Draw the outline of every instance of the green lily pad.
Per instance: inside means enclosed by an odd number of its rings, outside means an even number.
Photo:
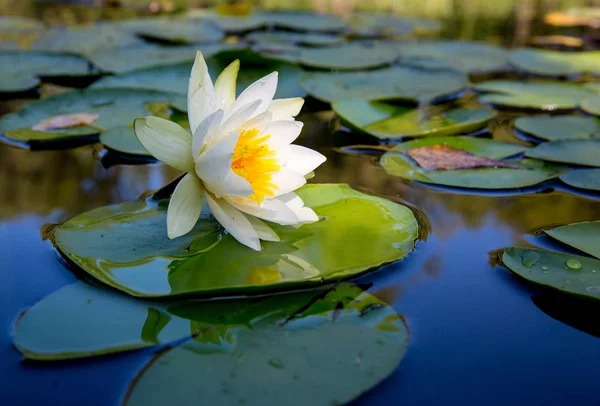
[[[590,221],[570,224],[563,226],[545,230],[543,231],[548,235],[559,241],[597,258],[600,258],[600,221]]]
[[[45,32],[47,28],[40,20],[16,16],[0,16],[0,50],[4,51],[9,50],[13,51],[18,50],[26,50]]]
[[[591,140],[579,139],[577,140],[561,140],[541,144],[534,148],[528,150],[526,156],[533,158],[556,162],[579,165],[592,166],[600,166],[600,140]]]
[[[356,287],[343,285],[290,318],[283,319],[277,314],[255,324],[250,331],[245,325],[225,332],[216,331],[223,339],[219,346],[199,340],[191,341],[158,355],[145,366],[133,382],[124,401],[126,406],[167,404],[196,405],[199,398],[210,404],[277,405],[310,405],[320,406],[345,404],[374,386],[394,371],[403,357],[407,343],[407,327],[400,316],[378,299],[365,293],[358,296]]]
[[[353,35],[364,37],[383,37],[409,34],[418,31],[438,31],[442,26],[436,21],[413,17],[406,17],[396,16],[380,13],[363,13],[354,13],[350,18],[350,30]]]
[[[600,169],[576,169],[568,172],[560,176],[560,180],[569,185],[577,188],[595,191],[600,191]]]
[[[103,71],[121,74],[158,66],[162,66],[186,62],[193,63],[198,49],[201,50],[206,59],[213,55],[224,50],[231,49],[237,49],[238,47],[234,45],[224,44],[209,44],[178,46],[164,46],[145,43],[128,46],[101,50],[90,54],[89,59]]]
[[[99,141],[105,146],[115,151],[122,153],[136,155],[150,156],[146,149],[140,144],[133,130],[133,126],[127,126],[123,127],[116,127],[108,130],[101,133]]]
[[[297,192],[306,204],[325,220],[299,228],[271,225],[283,241],[279,242],[264,242],[263,251],[257,252],[244,246],[223,231],[217,222],[207,216],[203,216],[191,233],[170,241],[166,232],[166,203],[134,202],[100,208],[73,218],[56,229],[55,244],[60,251],[90,275],[111,286],[135,296],[158,297],[185,295],[212,296],[261,293],[316,286],[358,275],[387,263],[401,259],[411,250],[418,235],[418,225],[412,212],[406,207],[383,199],[362,194],[344,185],[307,185]],[[347,253],[343,256],[333,255],[342,250]]]
[[[339,45],[344,41],[342,37],[330,34],[306,33],[299,33],[280,31],[276,31],[274,32],[254,32],[249,34],[244,37],[247,41],[262,43],[289,44],[295,44],[313,46],[326,46]]]
[[[418,40],[414,41],[397,42],[397,49],[402,59],[429,59],[438,61],[442,61],[451,67],[466,73],[484,73],[505,70],[508,64],[509,55],[507,50],[503,48],[488,44],[479,42],[461,41],[430,41]]]
[[[581,102],[579,108],[585,112],[596,116],[600,116],[600,95],[592,95],[584,98]]]
[[[531,109],[550,111],[559,110],[571,110],[576,108],[584,98],[594,94],[593,90],[574,84],[555,82],[522,82],[503,80],[494,80],[475,84],[474,89],[479,92],[488,93],[479,96],[479,100],[484,103],[510,108]]]
[[[314,68],[323,69],[356,70],[370,69],[392,64],[399,58],[397,53],[392,52],[388,44],[380,44],[376,42],[353,42],[336,46],[317,48],[302,48],[299,57],[298,62],[303,65]]]
[[[510,161],[522,167],[521,169],[487,167],[470,169],[446,170],[426,170],[420,167],[412,160],[402,153],[408,150],[425,146],[444,145],[457,149],[468,151],[474,155],[494,159],[501,159],[513,156],[523,152],[526,148],[518,145],[480,138],[456,136],[448,136],[444,137],[425,137],[397,145],[392,151],[384,154],[381,159],[381,164],[389,174],[410,180],[446,186],[477,189],[511,189],[532,186],[556,177],[562,173],[563,167],[547,164],[540,161],[530,160]]]
[[[175,18],[153,17],[155,18],[143,18],[127,20],[118,24],[118,28],[126,31],[131,32],[146,38],[177,43],[188,43],[215,42],[221,40],[225,35],[224,31],[214,22],[207,19]]]
[[[537,117],[518,117],[515,122],[515,127],[519,130],[525,133],[547,141],[582,139],[597,138],[600,134],[600,122],[596,119],[592,117],[574,116],[541,116]]]
[[[264,28],[267,24],[266,20],[263,14],[264,13],[256,12],[246,15],[223,15],[210,10],[201,14],[201,16],[215,22],[222,29],[229,34],[238,34],[249,31]]]
[[[341,32],[345,30],[347,26],[346,22],[337,16],[328,14],[300,11],[279,11],[275,12],[262,13],[268,25],[303,32]]]
[[[414,68],[400,66],[375,71],[334,73],[322,72],[307,72],[302,76],[300,84],[311,96],[326,102],[355,98],[370,100],[397,100],[426,103],[440,99],[456,96],[466,88],[468,81],[464,74],[453,71],[427,71]]]
[[[58,55],[34,52],[16,52],[6,52],[0,53],[0,92],[8,93],[26,91],[37,87],[40,83],[40,77],[52,78],[53,77],[80,77],[90,75],[89,63],[85,60],[79,57],[72,55]]]
[[[227,67],[233,60],[240,59],[241,65],[238,76],[236,90],[238,95],[248,86],[259,79],[274,71],[279,71],[279,76],[278,86],[275,98],[283,98],[302,97],[307,94],[298,84],[303,71],[295,65],[263,58],[259,55],[246,52],[224,52],[206,60],[210,75],[215,80],[223,69]],[[103,77],[92,85],[93,88],[123,87],[141,89],[152,89],[171,92],[187,96],[189,77],[193,63],[189,62],[182,63],[139,70],[119,75]],[[182,111],[187,111],[187,107]]]
[[[600,51],[582,52],[564,52],[548,50],[534,49],[519,49],[511,53],[511,63],[519,69],[532,74],[547,76],[567,76],[588,73],[597,75],[600,74]]]
[[[479,109],[456,109],[445,112],[432,113],[430,108],[425,107],[416,109],[391,105],[386,103],[374,102],[359,99],[338,100],[332,104],[333,110],[346,122],[351,126],[381,139],[401,139],[407,137],[434,136],[461,134],[467,134],[478,130],[484,127],[490,119],[494,118],[496,114],[493,110],[485,108]]]
[[[563,293],[594,299],[600,299],[600,261],[586,257],[572,255],[538,249],[518,247],[510,247],[505,249],[501,259],[508,269],[529,282]]]
[[[54,141],[71,137],[83,136],[100,133],[100,128],[105,129],[130,125],[135,118],[151,113],[152,102],[165,102],[172,98],[173,94],[148,90],[122,89],[104,89],[74,90],[29,103],[16,112],[8,114],[0,118],[0,131],[8,138],[19,142],[42,141]],[[58,115],[72,114],[73,113],[93,113],[101,115],[94,123],[94,127],[83,126],[49,131],[35,131],[30,129],[42,121]]]

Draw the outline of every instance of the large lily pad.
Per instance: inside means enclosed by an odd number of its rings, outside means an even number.
[[[438,22],[414,17],[403,17],[380,13],[355,13],[350,18],[350,30],[353,35],[364,37],[383,37],[409,34],[418,31],[437,31],[442,27]]]
[[[589,222],[585,222],[570,224],[564,226],[543,230],[546,234],[564,243],[590,255],[600,258],[600,221],[593,221]]]
[[[598,75],[600,72],[600,51],[582,52],[562,52],[549,50],[533,49],[520,49],[511,53],[511,63],[521,70],[532,74],[548,76],[565,76],[589,73]]]
[[[443,145],[468,152],[476,156],[497,159],[507,158],[523,152],[526,148],[518,145],[479,138],[455,136],[447,136],[445,137],[426,137],[397,145],[392,151],[384,154],[381,159],[381,164],[389,174],[411,180],[440,185],[464,188],[483,189],[511,189],[532,186],[556,177],[562,173],[564,168],[534,160],[509,161],[522,169],[487,167],[468,169],[446,170],[426,170],[420,167],[403,152],[425,146]]]
[[[520,117],[516,119],[515,126],[518,130],[541,139],[549,141],[597,138],[600,134],[600,122],[596,119],[592,117],[574,116],[550,116],[528,117]]]
[[[597,116],[600,116],[600,95],[594,94],[583,99],[580,104],[580,109],[587,113]],[[588,86],[588,88],[596,90],[597,89]]]
[[[387,43],[381,44],[375,41],[371,42],[353,42],[340,45],[322,48],[304,48],[300,51],[298,62],[309,67],[321,69],[358,70],[368,69],[380,67],[391,64],[399,58],[398,54],[394,52]]]
[[[397,49],[401,58],[414,59],[428,59],[436,61],[442,61],[448,66],[466,73],[482,73],[505,70],[508,63],[508,52],[503,48],[488,44],[479,42],[461,41],[420,41],[413,41],[397,42]]]
[[[461,134],[467,134],[485,127],[488,120],[494,118],[496,114],[493,110],[484,108],[480,109],[456,109],[444,112],[431,112],[432,108],[424,107],[415,109],[378,102],[371,102],[359,99],[349,99],[336,101],[332,105],[333,110],[346,122],[352,127],[381,139],[401,139],[407,137],[434,136]]]
[[[131,32],[146,38],[177,43],[189,43],[212,42],[221,40],[225,35],[223,30],[214,22],[207,19],[173,18],[156,17],[154,18],[144,18],[128,20],[119,24],[118,28],[126,31]]]
[[[458,96],[467,86],[468,81],[465,75],[454,71],[428,71],[407,67],[395,67],[367,72],[345,72],[341,73],[309,72],[304,74],[301,79],[301,85],[309,94],[318,99],[327,102],[352,98],[356,98],[368,100],[397,100],[424,103]]]
[[[579,169],[570,171],[560,176],[560,180],[569,185],[573,187],[594,191],[600,191],[600,168],[596,169]]]
[[[115,127],[101,133],[99,141],[106,147],[118,152],[121,153],[134,155],[151,156],[138,140],[135,134],[132,126],[126,126],[122,127]]]
[[[0,131],[8,138],[19,142],[42,141],[51,141],[66,138],[100,133],[100,129],[108,129],[123,126],[130,125],[135,118],[151,113],[152,102],[167,102],[174,94],[148,90],[122,89],[95,89],[70,91],[33,102],[26,105],[20,110],[6,115],[0,119]],[[70,114],[73,113],[92,113],[99,114],[99,118],[94,122],[94,127],[83,126],[49,131],[35,131],[31,128],[42,121],[56,116]]]
[[[508,269],[531,283],[563,293],[594,299],[600,299],[600,261],[592,258],[530,248],[516,247],[510,247],[505,249],[501,259]]]
[[[242,245],[225,233],[215,221],[206,216],[202,217],[192,232],[181,238],[168,240],[166,230],[166,202],[158,203],[135,202],[101,208],[78,216],[58,227],[55,234],[55,244],[60,251],[90,275],[116,288],[135,296],[156,297],[184,295],[211,296],[260,293],[315,286],[355,276],[385,264],[402,258],[411,250],[418,235],[418,225],[411,211],[406,207],[380,198],[364,195],[344,185],[308,185],[297,191],[306,204],[314,209],[324,220],[298,228],[272,225],[283,241],[264,243],[262,252],[256,252]],[[347,254],[342,256],[334,254],[343,251]]]
[[[329,14],[299,11],[279,11],[275,12],[263,13],[263,17],[266,21],[268,25],[302,32],[306,31],[311,32],[341,32],[345,30],[347,26],[346,22],[337,16]]]
[[[130,388],[124,402],[128,406],[172,403],[180,405],[196,405],[200,399],[210,404],[274,405],[278,404],[327,406],[334,404],[345,404],[375,385],[394,371],[402,358],[407,344],[407,328],[402,319],[381,301],[367,294],[358,295],[359,290],[352,286],[343,285],[290,317],[283,318],[287,312],[277,312],[277,306],[273,306],[270,313],[249,328],[241,323],[235,328],[221,325],[206,334],[208,338],[201,337],[158,355],[144,367]],[[207,329],[211,326],[201,318],[196,323]],[[266,300],[290,301],[286,297]]]
[[[534,148],[528,150],[526,154],[529,157],[550,161],[570,164],[590,166],[600,166],[600,140],[591,140],[579,139],[577,140],[560,140],[541,144]]]
[[[89,63],[85,60],[79,57],[72,55],[58,55],[34,52],[5,52],[0,54],[0,92],[10,93],[30,90],[38,86],[40,82],[40,77],[52,78],[53,77],[80,77],[90,75]]]
[[[326,46],[339,45],[344,41],[343,38],[337,35],[313,33],[301,33],[281,31],[272,31],[268,32],[253,32],[243,38],[249,41],[261,43],[289,44],[293,44],[313,46]]]
[[[593,90],[574,84],[555,82],[522,82],[503,80],[494,80],[475,84],[474,89],[479,92],[488,93],[478,96],[481,102],[509,108],[532,109],[549,111],[560,110],[571,110],[576,108],[584,98],[594,94]]]

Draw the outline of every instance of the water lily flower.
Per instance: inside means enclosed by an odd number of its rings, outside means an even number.
[[[263,220],[284,225],[297,225],[318,221],[318,217],[312,209],[308,208],[294,191],[306,183],[305,176],[325,161],[325,157],[317,152],[301,146],[291,144],[299,135],[303,124],[295,119],[303,104],[303,98],[273,99],[277,86],[277,71],[254,82],[236,98],[236,82],[240,64],[237,59],[224,70],[213,84],[202,54],[198,52],[190,76],[188,92],[188,115],[191,134],[174,122],[153,116],[136,119],[134,125],[135,133],[139,141],[150,154],[167,165],[187,173],[176,187],[169,203],[167,215],[168,237],[172,239],[188,233],[195,226],[205,202],[219,223],[238,241],[255,250],[261,250],[260,240],[279,241],[279,237]]]

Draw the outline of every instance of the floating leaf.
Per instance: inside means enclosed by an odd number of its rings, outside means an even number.
[[[391,64],[398,59],[398,54],[391,51],[390,47],[387,43],[381,44],[377,42],[353,42],[335,46],[320,48],[303,48],[299,55],[298,62],[308,67],[323,69],[356,70],[362,70],[380,67]]]
[[[564,52],[548,50],[534,49],[519,49],[511,53],[511,63],[519,69],[532,74],[548,76],[562,76],[577,75],[587,73],[600,75],[600,51],[580,52]]]
[[[93,123],[100,117],[99,114],[91,113],[72,113],[70,114],[54,116],[43,120],[31,127],[33,131],[44,131],[69,128],[80,126],[88,126],[93,127]]]
[[[314,46],[327,46],[338,45],[343,42],[343,38],[337,35],[325,34],[303,33],[299,33],[280,31],[282,32],[275,31],[277,32],[253,32],[243,38],[249,41],[261,43],[290,44],[294,44]]]
[[[211,11],[201,13],[201,16],[213,21],[225,31],[230,34],[238,34],[249,31],[265,27],[267,23],[262,13],[255,12],[245,15],[225,15]]]
[[[341,285],[332,292],[310,304],[292,317],[285,319],[273,311],[250,329],[242,325],[236,329],[217,326],[214,336],[220,337],[222,341],[195,339],[158,355],[143,368],[130,388],[124,402],[127,406],[171,403],[185,405],[196,405],[199,392],[203,401],[213,404],[225,403],[251,405],[320,405],[345,404],[374,386],[394,371],[405,353],[408,331],[403,319],[384,303],[350,285]],[[210,324],[200,323],[208,328]]]
[[[501,259],[508,269],[531,283],[560,292],[593,299],[600,299],[600,265],[600,261],[586,257],[572,255],[538,249],[518,247],[510,247],[505,249]],[[525,260],[532,254],[537,257],[536,262]]]
[[[577,140],[561,140],[541,144],[534,148],[528,150],[526,156],[539,159],[556,162],[579,165],[594,166],[600,166],[600,140],[591,140],[579,139]]]
[[[449,170],[465,169],[489,167],[500,168],[498,167],[519,169],[519,166],[505,161],[497,160],[485,157],[477,157],[467,151],[453,148],[443,144],[435,144],[437,145],[425,146],[407,150],[406,149],[405,154],[414,160],[421,168],[429,170],[436,170],[440,169]]]
[[[100,142],[105,146],[115,151],[122,153],[136,155],[151,156],[139,142],[133,130],[133,126],[126,126],[124,127],[116,127],[104,132],[100,133]]]
[[[518,130],[541,139],[551,141],[560,140],[583,139],[594,138],[600,135],[600,122],[596,119],[591,117],[573,116],[549,116],[527,117],[520,117],[516,119],[515,126]]]
[[[341,32],[345,30],[347,25],[342,19],[335,15],[319,13],[299,11],[278,11],[276,12],[262,13],[268,25],[272,26],[304,32],[304,31],[313,32]]]
[[[418,233],[418,226],[412,212],[407,208],[396,203],[359,193],[344,185],[308,185],[297,191],[307,206],[312,207],[323,220],[300,228],[272,225],[282,242],[264,242],[262,252],[254,251],[240,244],[221,229],[217,222],[207,217],[202,218],[191,233],[173,240],[166,238],[166,202],[158,204],[136,202],[100,208],[73,218],[56,229],[55,242],[58,249],[90,275],[116,288],[135,296],[156,297],[187,294],[210,296],[261,293],[314,286],[351,277],[404,257],[412,248]],[[333,255],[343,249],[345,256]],[[266,273],[270,278],[257,277]]]
[[[570,110],[576,108],[583,99],[594,94],[593,90],[575,84],[556,82],[522,82],[503,80],[494,80],[476,84],[474,88],[477,92],[490,93],[478,96],[481,102],[504,107],[526,109],[534,109],[551,111],[556,110]]]
[[[426,71],[419,69],[407,67],[394,67],[375,71],[361,72],[327,73],[323,72],[310,72],[303,74],[300,85],[312,96],[326,102],[355,98],[369,100],[399,100],[425,103],[445,98],[455,97],[467,87],[467,79],[465,75],[454,71]]]
[[[155,17],[153,18],[140,18],[127,20],[119,23],[117,27],[128,32],[131,32],[146,38],[177,43],[188,43],[215,42],[221,40],[225,35],[223,30],[214,22],[207,19],[175,18]]]
[[[392,151],[384,154],[381,159],[381,164],[389,174],[411,180],[447,186],[478,189],[511,189],[532,186],[560,175],[564,168],[554,165],[546,164],[540,161],[530,160],[510,161],[513,163],[519,165],[522,169],[500,168],[484,168],[437,171],[430,171],[422,169],[402,153],[412,149],[427,146],[442,144],[458,149],[465,150],[476,156],[485,157],[496,160],[506,158],[523,152],[526,148],[518,145],[485,139],[470,137],[448,136],[446,137],[425,137],[397,145]]]
[[[402,35],[409,34],[416,31],[438,31],[442,26],[436,21],[412,17],[404,17],[380,13],[366,13],[354,13],[350,18],[350,30],[353,35],[364,37],[380,37]]]
[[[426,107],[417,109],[403,106],[397,106],[380,102],[371,102],[360,99],[350,99],[333,102],[332,108],[341,119],[351,127],[367,133],[381,139],[400,139],[408,137],[452,135],[461,133],[466,134],[476,131],[486,126],[488,120],[494,118],[496,114],[492,109],[456,109],[444,112],[433,113],[431,108]]]
[[[577,188],[595,191],[600,191],[600,169],[576,169],[568,172],[560,176],[560,180],[569,185]]]
[[[600,221],[593,221],[589,222],[583,222],[570,224],[563,226],[544,230],[545,233],[553,238],[590,255],[600,258]]]
[[[596,116],[600,116],[600,95],[592,95],[586,97],[581,101],[580,108],[585,112]]]
[[[34,88],[38,86],[40,82],[40,77],[50,78],[63,77],[80,77],[90,75],[89,65],[87,61],[79,57],[71,55],[58,55],[33,52],[4,52],[0,54],[0,93],[4,92],[8,93],[26,91]]]

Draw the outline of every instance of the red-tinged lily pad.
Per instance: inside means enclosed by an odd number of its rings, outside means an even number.
[[[478,157],[467,151],[453,148],[444,144],[437,144],[430,146],[425,146],[408,150],[404,153],[417,162],[421,168],[429,170],[437,170],[442,169],[447,170],[466,169],[488,167],[498,167],[519,169],[521,167],[506,161],[498,160],[485,157]]]

